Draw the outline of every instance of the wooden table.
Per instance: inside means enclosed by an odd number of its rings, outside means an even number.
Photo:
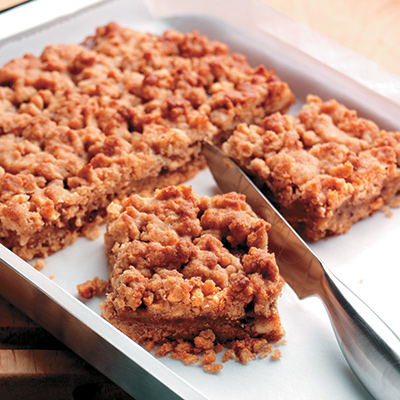
[[[400,74],[400,48],[399,44],[400,36],[400,0],[381,0],[377,1],[361,0],[337,0],[333,1],[327,0],[262,0],[268,4],[289,16],[302,22],[337,42],[365,56],[396,74]]]
[[[39,326],[0,296],[0,399],[9,400],[47,400],[51,399],[70,400],[109,400],[113,399],[128,400],[132,398]]]
[[[98,399],[130,399],[130,397],[37,325],[30,320],[6,301],[0,297],[0,398],[5,399]],[[264,0],[265,2],[290,16],[308,25],[321,33],[382,65],[391,71],[400,74],[400,49],[397,42],[400,37],[400,1],[396,0],[365,1],[359,0],[338,0],[333,2],[325,0]],[[0,10],[23,1],[19,0],[0,0]]]

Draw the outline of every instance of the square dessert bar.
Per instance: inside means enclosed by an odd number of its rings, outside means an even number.
[[[277,307],[277,298],[281,293],[282,283],[274,255],[268,252],[268,222],[257,217],[246,202],[244,196],[232,193],[210,197],[196,195],[189,186],[179,185],[157,190],[153,198],[133,195],[120,203],[114,201],[108,208],[108,219],[105,240],[110,269],[110,291],[101,306],[103,317],[135,341],[140,343],[149,341],[160,343],[170,340],[191,340],[195,337],[210,336],[219,343],[251,337],[276,341],[282,337],[283,332]]]
[[[79,236],[92,236],[94,227],[103,222],[108,204],[115,198],[123,198],[133,193],[151,192],[157,187],[180,183],[195,175],[205,164],[201,151],[201,143],[230,133],[240,121],[257,122],[270,112],[287,109],[293,101],[293,96],[286,83],[281,82],[277,76],[263,67],[250,68],[244,56],[230,53],[226,44],[209,40],[195,32],[186,34],[170,30],[159,36],[137,31],[111,23],[97,29],[96,34],[87,38],[83,44],[50,45],[38,57],[31,54],[12,60],[0,69],[0,242],[25,259],[46,256],[74,241]]]
[[[356,112],[333,100],[324,102],[316,96],[309,96],[306,103],[296,117],[276,113],[265,118],[261,126],[241,124],[222,147],[224,152],[258,180],[272,195],[280,210],[290,223],[310,240],[315,241],[326,236],[340,234],[348,231],[353,223],[372,214],[389,203],[400,189],[400,132],[389,132],[379,129],[374,122],[358,117]]]

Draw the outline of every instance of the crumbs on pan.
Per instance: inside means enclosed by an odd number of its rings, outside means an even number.
[[[386,216],[387,217],[389,218],[393,216],[393,212],[391,211],[389,207],[385,206],[382,209],[383,213],[384,212]]]
[[[38,259],[34,262],[36,263],[32,266],[37,270],[40,270],[44,268],[47,263],[44,259]]]
[[[281,359],[282,357],[281,351],[279,349],[275,349],[271,354],[271,360],[275,361]]]
[[[263,359],[269,356],[272,362],[282,358],[282,353],[277,347],[286,343],[284,338],[273,345],[263,338],[252,338],[248,337],[240,340],[233,340],[228,342],[224,345],[216,342],[216,337],[211,328],[203,331],[191,341],[187,341],[180,339],[176,341],[167,341],[160,345],[156,345],[153,340],[145,343],[145,348],[150,352],[155,351],[155,357],[162,357],[167,356],[181,361],[186,365],[201,363],[204,371],[210,373],[219,373],[223,368],[223,363],[233,360],[242,364],[246,364],[252,360]],[[217,361],[217,355],[225,351],[221,358],[222,363]]]
[[[100,296],[105,294],[109,286],[108,282],[96,276],[93,279],[77,285],[78,294],[82,297],[88,299],[92,298],[94,296]]]
[[[98,226],[96,226],[88,232],[87,238],[90,240],[94,240],[98,239],[101,235],[102,232],[100,227]]]

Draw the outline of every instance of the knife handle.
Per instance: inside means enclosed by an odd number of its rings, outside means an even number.
[[[390,400],[400,400],[400,339],[368,306],[349,289],[328,269],[324,266],[325,273],[319,294],[328,310],[335,334],[341,349],[348,363],[357,377],[375,399]]]

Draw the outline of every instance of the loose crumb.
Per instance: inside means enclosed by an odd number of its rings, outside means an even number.
[[[93,280],[89,280],[81,284],[77,285],[78,294],[82,297],[88,299],[92,298],[93,296],[98,295],[100,296],[105,294],[108,288],[109,284],[107,281],[103,280],[96,276]]]
[[[222,364],[218,363],[213,363],[215,364],[210,364],[204,365],[204,371],[211,373],[217,373],[222,370],[223,366]]]
[[[225,352],[222,360],[224,361],[222,362],[226,362],[230,360],[235,358],[235,353],[233,349],[230,349]]]
[[[384,206],[382,209],[382,210],[386,215],[386,217],[390,217],[389,218],[393,216],[393,212],[388,208],[390,207]]]
[[[237,361],[241,361],[239,362],[246,364],[250,361],[255,359],[256,358],[254,353],[252,353],[250,349],[246,348],[242,348],[244,349],[240,349],[238,353],[239,353],[239,357],[238,357]]]
[[[148,341],[145,345],[145,347],[148,352],[152,352],[154,350],[155,346],[155,342],[153,341]]]
[[[167,343],[163,343],[158,351],[155,355],[157,357],[161,357],[165,356],[169,354],[173,351],[173,343],[171,342],[165,342]]]
[[[275,347],[278,347],[287,343],[287,340],[284,338],[283,338],[280,340],[276,343],[275,342]]]
[[[228,341],[223,344],[218,342],[215,335],[212,330],[208,329],[201,333],[191,341],[187,341],[180,339],[177,341],[167,341],[158,346],[154,341],[149,341],[144,344],[145,348],[149,351],[153,351],[157,345],[158,349],[155,353],[155,357],[163,357],[168,355],[171,358],[182,361],[186,365],[195,364],[199,362],[203,364],[203,371],[211,373],[217,373],[223,369],[223,364],[217,363],[217,354],[226,349],[222,357],[222,362],[225,363],[231,360],[244,364],[256,359],[263,359],[270,356],[273,361],[282,358],[282,352],[275,347],[286,344],[286,339],[281,339],[273,345],[269,343],[264,338],[252,338],[248,337],[244,339]]]
[[[50,275],[49,278],[51,280],[55,279],[54,278],[54,275]]]
[[[282,357],[281,351],[279,349],[275,349],[271,354],[271,360],[275,361],[281,359]]]
[[[176,346],[174,350],[177,352],[193,352],[193,350],[194,346],[189,342],[180,340]]]
[[[36,270],[40,270],[44,268],[47,263],[48,262],[42,259],[37,259],[34,265],[34,267]]]
[[[216,353],[212,350],[210,350],[205,353],[201,359],[201,363],[202,362],[205,364],[210,364],[215,363],[216,359]]]
[[[170,355],[171,358],[178,359],[182,361],[185,365],[194,364],[198,362],[199,361],[199,357],[196,355],[185,351],[183,352],[172,352]]]
[[[207,329],[209,330],[202,331],[198,336],[194,338],[194,342],[196,347],[203,350],[209,350],[213,348],[214,347],[215,335],[211,329]]]
[[[273,346],[269,344],[270,345],[265,346],[264,351],[260,353],[259,358],[261,359],[265,358],[269,356],[273,350]]]
[[[95,228],[90,231],[87,235],[87,238],[90,240],[95,240],[100,237],[102,232],[100,227],[98,226],[95,227]]]

